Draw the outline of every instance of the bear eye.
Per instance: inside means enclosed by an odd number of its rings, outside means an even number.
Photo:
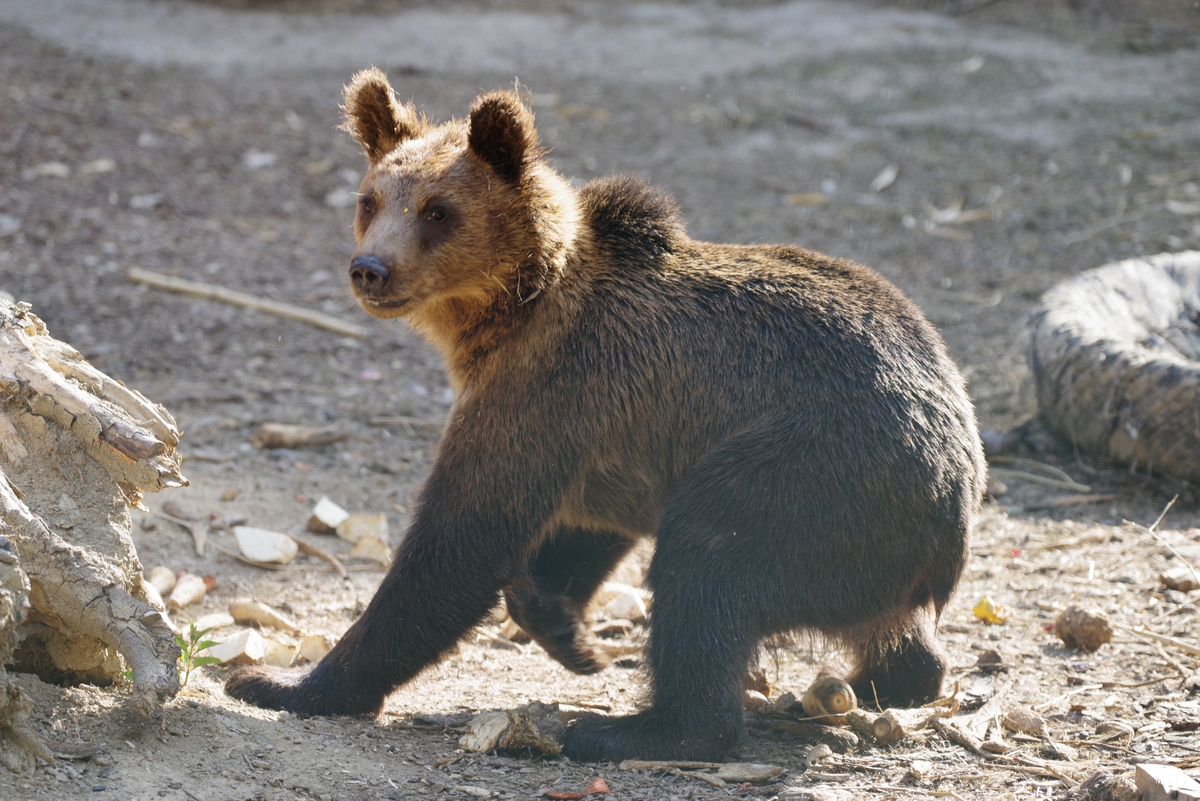
[[[360,210],[365,214],[374,214],[376,208],[375,199],[372,193],[366,193],[359,196],[358,203]]]
[[[440,222],[445,220],[447,215],[445,207],[439,206],[434,206],[428,213],[429,219],[435,222]]]

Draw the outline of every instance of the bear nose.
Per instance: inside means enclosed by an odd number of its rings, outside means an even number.
[[[349,273],[352,286],[358,291],[368,295],[381,291],[386,284],[390,276],[390,270],[379,258],[372,255],[361,255],[354,258],[350,264]]]

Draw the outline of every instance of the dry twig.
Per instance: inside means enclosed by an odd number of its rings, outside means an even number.
[[[283,302],[262,298],[214,284],[191,281],[138,268],[130,268],[126,274],[129,280],[169,291],[222,302],[303,322],[350,337],[364,338],[371,332],[366,327],[343,321],[332,316]]]

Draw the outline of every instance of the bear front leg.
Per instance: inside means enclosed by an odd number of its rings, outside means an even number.
[[[608,660],[597,648],[594,640],[584,627],[583,614],[588,602],[598,587],[636,541],[631,537],[613,532],[588,530],[563,526],[542,545],[531,560],[529,577],[505,589],[505,597],[511,617],[553,658],[569,670],[579,674],[595,673],[607,666]]]
[[[496,605],[503,582],[501,570],[460,550],[456,559],[440,552],[448,546],[445,540],[415,526],[406,537],[394,563],[362,616],[355,622],[325,658],[308,673],[301,676],[260,667],[235,671],[224,687],[228,695],[261,707],[318,715],[377,715],[391,691],[443,656]]]
[[[309,714],[377,715],[389,693],[441,658],[496,605],[501,589],[528,572],[527,561],[562,491],[562,458],[556,464],[538,456],[537,446],[525,443],[518,445],[494,435],[485,439],[461,427],[446,434],[428,480],[423,488],[414,519],[396,555],[394,563],[364,613],[323,660],[306,676],[257,668],[235,672],[225,685],[227,694],[258,706]],[[524,461],[511,459],[511,453],[523,450],[532,456]],[[480,414],[482,425],[493,422]]]

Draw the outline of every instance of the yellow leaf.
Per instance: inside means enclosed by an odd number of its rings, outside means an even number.
[[[1001,606],[995,604],[989,596],[984,596],[973,608],[972,610],[976,618],[988,624],[1000,624],[1006,622],[1008,618],[1007,611]]]

